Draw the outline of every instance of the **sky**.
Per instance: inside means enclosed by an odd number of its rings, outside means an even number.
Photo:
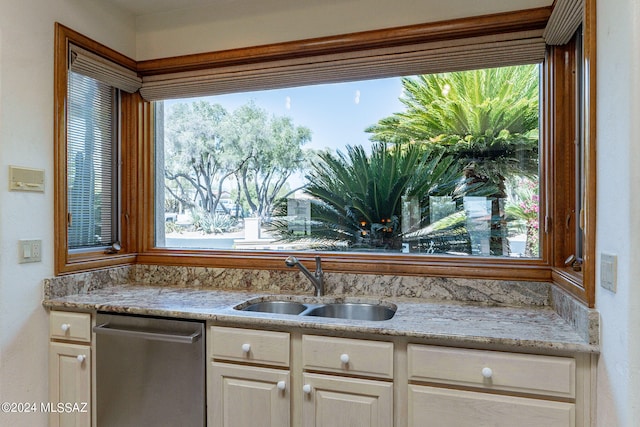
[[[220,104],[230,112],[250,101],[274,115],[291,117],[295,126],[305,126],[312,130],[312,140],[304,147],[317,149],[324,148],[343,149],[347,145],[355,145],[360,144],[367,148],[370,144],[369,135],[363,130],[374,124],[380,119],[404,110],[404,106],[399,100],[402,91],[401,78],[383,79],[279,89],[255,92],[238,93],[201,98],[196,99]],[[165,101],[168,111],[171,104],[178,102],[194,102],[196,98],[184,100]]]

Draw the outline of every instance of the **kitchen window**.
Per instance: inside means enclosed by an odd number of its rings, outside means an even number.
[[[539,64],[313,85],[156,102],[156,123],[163,125],[156,133],[156,151],[163,153],[156,161],[156,181],[164,179],[164,190],[156,193],[156,245],[160,247],[251,251],[305,251],[363,253],[539,258],[540,239],[539,190]]]
[[[283,252],[300,251],[301,259],[312,248],[322,255],[326,267],[337,271],[364,273],[456,275],[505,279],[550,280],[548,235],[538,231],[546,213],[548,171],[540,161],[548,150],[543,117],[549,110],[541,90],[546,77],[542,63],[547,52],[542,33],[550,12],[546,8],[486,17],[478,31],[474,18],[325,39],[321,44],[315,40],[191,56],[175,60],[141,62],[138,67],[143,76],[142,96],[153,103],[155,111],[155,144],[150,141],[148,151],[154,152],[154,198],[146,198],[155,211],[146,216],[147,224],[140,261],[226,267],[283,268]],[[453,160],[444,152],[436,154],[456,163],[457,169],[445,180],[432,180],[442,187],[419,197],[401,189],[386,189],[399,200],[394,211],[361,216],[362,210],[344,210],[334,217],[350,224],[330,228],[331,220],[319,220],[322,207],[318,203],[321,187],[312,194],[281,198],[275,207],[263,212],[265,204],[251,203],[249,198],[265,189],[251,180],[252,191],[243,184],[245,166],[255,160],[253,155],[244,160],[224,147],[223,138],[207,138],[201,145],[212,144],[214,154],[226,153],[238,160],[235,166],[184,148],[184,141],[205,128],[187,129],[183,117],[201,113],[229,129],[222,118],[237,115],[234,108],[222,106],[215,100],[246,93],[246,103],[267,91],[281,91],[281,105],[295,107],[300,98],[283,94],[288,90],[316,90],[328,92],[341,85],[362,85],[389,79],[400,82],[392,96],[376,103],[399,103],[402,86],[425,76],[458,76],[520,69],[524,66],[534,78],[528,99],[534,107],[527,118],[533,125],[519,132],[521,151],[504,156],[512,160],[520,155],[527,162],[518,162],[521,174],[486,173],[472,157],[463,155]],[[409,136],[395,148],[377,120],[393,119],[403,108],[396,108],[369,123],[372,136],[380,141],[361,151],[346,148],[346,140],[338,151],[324,157],[311,174],[328,170],[327,165],[355,166],[358,158],[366,162],[377,156],[399,162],[401,158],[419,155],[414,171],[434,172],[437,159],[426,159],[421,147],[404,156],[413,139]],[[504,195],[522,188],[528,189],[527,202],[518,194],[519,219],[508,225]],[[221,189],[216,186],[221,180],[208,180],[203,172],[205,166],[216,169],[219,177],[227,176]],[[202,233],[203,228],[212,233],[199,239],[184,239],[186,233]],[[247,114],[273,116],[256,104]],[[453,97],[455,84],[443,82],[438,91],[446,93],[449,85]],[[303,132],[304,123],[292,121],[290,130]],[[443,132],[420,137],[434,141],[445,137]],[[222,97],[194,102],[182,100],[213,95]],[[527,246],[526,235],[543,243]],[[523,205],[531,217],[530,228],[523,216]],[[342,199],[356,203],[356,196],[347,193]],[[468,132],[459,132],[458,141],[465,142]],[[352,86],[352,101],[358,99],[358,89]],[[320,182],[322,177],[313,174],[307,181]],[[278,238],[263,246],[264,242],[278,232]],[[316,238],[319,230],[330,238]],[[360,92],[361,101],[372,91]],[[202,222],[204,207],[210,212]],[[297,187],[290,184],[284,195]],[[447,31],[447,36],[437,36],[439,31]],[[382,170],[369,164],[370,171]],[[473,242],[467,230],[473,229]],[[479,189],[490,180],[492,185]],[[253,222],[266,222],[265,227]]]
[[[131,161],[129,156],[132,139],[124,124],[129,123],[130,118],[124,116],[130,112],[131,94],[137,91],[141,83],[135,72],[123,65],[126,61],[123,56],[105,48],[65,27],[56,24],[57,45],[55,74],[56,138],[55,160],[57,165],[55,185],[57,193],[55,199],[56,271],[60,273],[115,264],[131,258],[131,234],[127,212],[131,207],[130,175],[127,168]]]
[[[575,195],[575,175],[566,176],[565,162],[576,163],[575,154],[565,149],[573,146],[577,106],[573,101],[577,92],[575,73],[576,58],[560,62],[560,58],[573,57],[572,45],[547,46],[541,36],[549,16],[547,8],[486,17],[486,32],[476,33],[472,21],[458,20],[460,34],[436,37],[438,24],[412,29],[411,42],[404,39],[406,29],[375,32],[315,40],[189,56],[175,60],[142,61],[138,66],[143,76],[142,96],[153,103],[155,111],[155,140],[147,142],[155,157],[154,197],[147,196],[147,204],[155,209],[148,214],[144,249],[137,258],[141,262],[240,268],[284,268],[283,253],[296,252],[299,259],[310,259],[319,252],[327,269],[347,273],[432,275],[517,280],[557,281],[587,301],[582,285],[583,275],[564,265],[567,251],[566,216],[575,206],[564,196],[569,192]],[[229,175],[221,189],[212,184],[221,180],[199,180],[211,189],[206,199],[197,194],[198,179],[177,168],[176,157],[190,152],[180,145],[192,131],[186,128],[184,118],[192,114],[208,115],[221,123],[254,100],[253,112],[268,118],[273,114],[261,112],[257,101],[263,91],[279,91],[280,106],[295,108],[297,97],[285,95],[286,90],[323,85],[326,93],[334,86],[390,78],[492,69],[541,63],[539,75],[538,174],[531,180],[505,186],[505,191],[528,190],[528,199],[517,204],[521,214],[529,214],[532,233],[523,226],[519,235],[540,239],[537,251],[518,248],[509,224],[500,230],[503,208],[487,198],[464,210],[464,199],[452,209],[465,221],[466,235],[473,225],[466,221],[469,217],[484,218],[483,225],[473,230],[480,239],[454,242],[451,234],[446,237],[453,245],[435,241],[430,224],[450,215],[451,194],[429,204],[424,199],[415,204],[415,224],[407,224],[412,215],[392,215],[371,219],[354,215],[343,240],[336,243],[339,226],[334,228],[331,242],[314,242],[314,230],[324,226],[313,213],[320,191],[306,200],[290,195],[264,217],[258,204],[251,204],[232,164],[217,164],[219,176]],[[346,149],[325,161],[351,166],[354,158],[369,159],[372,152]],[[426,230],[429,235],[410,241],[402,230],[404,217],[406,230]],[[205,222],[187,212],[207,206],[211,215]],[[276,228],[293,235],[290,240],[279,238],[264,245]],[[221,101],[245,93],[247,99],[234,107]],[[387,244],[384,233],[400,229],[401,237]],[[219,144],[216,153],[228,152],[222,137],[206,143]],[[428,210],[445,214],[440,218],[425,215]],[[405,197],[405,213],[411,212],[411,200]],[[320,182],[320,177],[311,173],[309,181]],[[200,233],[197,239],[189,239],[188,232]],[[415,36],[428,27],[429,36]],[[208,236],[194,226],[210,229]],[[283,195],[294,189],[294,185],[282,190]],[[350,95],[355,99],[358,91],[354,86]],[[291,129],[305,125],[293,121]],[[268,225],[250,224],[264,220]],[[239,171],[242,159],[234,167]]]
[[[70,70],[68,84],[69,91],[68,98],[67,158],[68,212],[68,240],[69,250],[76,251],[93,248],[105,248],[119,241],[118,207],[119,193],[118,177],[119,129],[117,110],[119,103],[119,93],[117,89],[96,79],[71,71]]]
[[[284,43],[137,62],[97,45],[102,57],[110,58],[143,77],[139,93],[122,93],[122,213],[120,219],[123,249],[118,253],[73,257],[66,252],[56,271],[61,273],[133,262],[226,268],[284,269],[284,252],[295,252],[303,262],[320,252],[326,272],[449,276],[511,280],[554,281],[592,305],[594,291],[582,285],[593,282],[593,219],[594,191],[584,191],[584,226],[567,233],[567,217],[575,207],[576,183],[576,174],[567,172],[566,164],[584,163],[576,159],[574,139],[577,110],[589,111],[585,124],[584,153],[585,189],[593,189],[593,111],[589,108],[594,88],[591,59],[593,47],[593,15],[586,14],[585,32],[586,96],[583,107],[576,106],[576,60],[571,43],[548,47],[541,35],[550,18],[550,7],[502,14]],[[190,132],[180,132],[177,111],[206,113],[216,120],[235,114],[236,107],[211,108],[217,101],[204,105],[182,100],[212,96],[230,97],[234,94],[359,83],[410,76],[434,75],[538,64],[538,130],[527,135],[537,139],[537,173],[534,181],[505,186],[505,192],[531,186],[531,200],[537,199],[538,252],[516,249],[509,238],[517,235],[507,227],[501,245],[491,243],[491,221],[500,222],[500,215],[494,215],[493,200],[485,193],[484,215],[479,215],[481,202],[464,210],[464,194],[454,210],[460,216],[484,218],[482,244],[463,242],[461,246],[443,246],[436,251],[430,241],[405,239],[411,230],[417,232],[452,214],[450,195],[432,194],[434,200],[416,202],[407,196],[399,202],[405,213],[419,210],[412,225],[411,214],[371,218],[353,218],[360,241],[355,244],[343,241],[331,244],[348,250],[336,250],[332,247],[260,248],[249,243],[262,240],[263,228],[250,225],[252,218],[287,220],[280,226],[295,238],[318,230],[317,215],[308,215],[310,199],[282,198],[277,207],[261,212],[260,204],[248,201],[269,186],[246,188],[240,181],[262,173],[257,169],[246,175],[239,173],[255,156],[233,164],[215,165],[219,176],[230,174],[221,188],[213,188],[220,180],[210,181],[211,191],[204,197],[197,195],[199,188],[186,185],[189,177],[175,166],[175,159],[186,152],[175,145]],[[240,250],[172,241],[185,225],[194,226],[195,218],[186,210],[206,207],[212,217],[199,222],[199,226],[216,232],[228,226],[214,218],[242,225],[242,235],[233,238],[248,243]],[[303,122],[286,124],[284,118],[261,113],[259,107],[253,110],[268,127],[296,133],[295,138],[306,139]],[[577,241],[575,233],[584,233],[584,268],[580,273],[565,265],[566,255]],[[66,207],[56,206],[56,226],[58,241],[66,241]],[[370,237],[385,242],[378,234],[402,230],[402,237],[379,249]],[[345,147],[341,158],[349,162],[358,156],[357,150],[348,151]],[[381,117],[392,120],[397,109]],[[364,150],[363,158],[372,158],[372,151]],[[97,48],[95,42],[86,41],[85,47]],[[76,41],[83,37],[67,29]],[[340,154],[335,152],[333,160],[340,161]],[[290,97],[293,109],[297,98]],[[386,138],[381,130],[376,138]],[[470,178],[475,171],[467,169]]]

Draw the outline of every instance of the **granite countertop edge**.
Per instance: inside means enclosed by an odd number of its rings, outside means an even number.
[[[52,310],[62,310],[143,315],[210,321],[229,326],[301,329],[311,331],[365,335],[384,337],[404,337],[428,344],[490,348],[528,352],[589,353],[599,353],[599,346],[587,342],[561,317],[548,307],[508,307],[446,301],[431,301],[370,297],[343,297],[336,295],[326,295],[324,301],[379,302],[397,305],[396,315],[391,319],[384,321],[363,321],[279,314],[244,312],[233,308],[249,301],[258,301],[268,299],[291,299],[303,302],[318,302],[316,298],[305,295],[275,294],[261,292],[216,290],[196,288],[175,288],[128,284],[43,300],[43,307]]]

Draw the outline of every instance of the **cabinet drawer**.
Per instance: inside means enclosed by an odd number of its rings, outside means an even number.
[[[303,353],[303,369],[308,370],[315,370],[392,379],[393,375],[393,343],[387,342],[305,335],[302,341]]]
[[[569,398],[575,398],[575,360],[572,358],[549,356],[520,354],[492,351],[447,348],[410,344],[408,348],[408,375],[410,381],[452,384],[490,389],[530,393]]]
[[[287,367],[289,366],[290,338],[288,333],[280,332],[223,327],[213,326],[211,330],[212,342],[212,354],[214,359],[254,363]]]
[[[504,427],[575,427],[575,405],[571,403],[550,401],[538,399],[508,396],[486,393],[414,385],[410,385],[408,393],[409,403],[408,407],[409,417],[409,427],[474,427],[481,426]]]
[[[55,339],[71,340],[85,342],[91,342],[91,315],[87,313],[63,312],[57,311],[50,311],[50,338]]]

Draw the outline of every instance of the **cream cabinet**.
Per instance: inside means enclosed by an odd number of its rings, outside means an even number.
[[[393,370],[394,352],[393,343],[376,341],[309,335],[303,335],[302,340],[303,389],[304,397],[302,408],[302,421],[304,427],[331,427],[340,425],[358,427],[384,427],[393,425]]]
[[[408,426],[413,427],[470,427],[483,426],[508,427],[512,426],[527,427],[574,427],[576,423],[576,363],[574,358],[540,355],[533,355],[481,350],[461,349],[410,344],[407,349],[408,363]]]
[[[289,371],[290,347],[289,333],[212,326],[210,330],[209,341],[208,426],[229,427],[252,427],[258,425],[268,427],[289,427],[291,418],[290,401],[291,388]]]
[[[52,311],[50,315],[49,375],[49,409],[50,414],[49,425],[53,427],[91,427],[92,413],[91,415],[92,400],[91,388],[92,382],[91,316],[87,313],[80,313]]]
[[[409,426],[416,427],[479,427],[483,426],[502,427],[563,427],[574,426],[575,420],[574,405],[570,403],[520,397],[499,395],[473,391],[452,389],[420,385],[409,385]]]
[[[211,398],[214,410],[209,410],[208,425],[213,426],[236,427],[254,426],[275,427],[288,427],[290,423],[290,405],[289,372],[285,370],[279,370],[262,367],[242,366],[213,362],[212,386],[213,394]]]
[[[321,374],[303,373],[303,390],[305,397],[302,407],[304,427],[328,427],[341,426],[364,427],[389,427],[393,425],[393,384],[388,382]]]
[[[252,427],[256,425],[272,427],[286,427],[292,425],[301,425],[305,427],[332,427],[344,425],[356,427],[391,427],[393,423],[393,376],[394,362],[393,343],[259,330],[213,326],[209,330],[209,350],[208,427]]]
[[[512,427],[589,427],[592,419],[596,359],[594,355],[578,353],[570,356],[538,355],[488,350],[457,348],[409,342],[407,337],[393,337],[386,341],[373,339],[318,335],[297,329],[276,331],[208,324],[207,333],[207,427],[332,427],[339,426],[362,427]],[[92,343],[92,316],[88,313],[50,311],[50,405],[77,405],[73,410],[51,410],[50,426],[88,427],[96,424],[92,411],[94,375]]]

